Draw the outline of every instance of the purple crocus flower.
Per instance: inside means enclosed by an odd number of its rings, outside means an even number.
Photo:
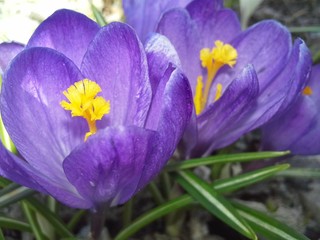
[[[22,44],[14,42],[10,42],[10,43],[5,42],[0,44],[0,75],[2,75],[9,63],[18,53],[22,51],[24,47]]]
[[[0,145],[0,175],[31,188],[50,195],[67,205],[78,208],[94,208],[101,203],[122,204],[148,183],[161,169],[173,153],[189,120],[192,110],[192,94],[187,79],[174,65],[177,57],[170,43],[161,35],[153,35],[143,47],[132,27],[122,23],[113,23],[101,28],[94,22],[83,15],[69,10],[59,10],[43,22],[34,33],[23,51],[14,58],[5,72],[1,95],[1,113],[4,124],[21,156],[15,156]]]
[[[192,0],[163,0],[159,1],[149,0],[123,0],[123,7],[125,14],[126,18],[126,22],[132,26],[136,31],[141,40],[145,40],[150,32],[155,32],[157,24],[163,12],[176,7],[185,7]]]
[[[245,133],[257,128],[268,121],[273,115],[286,107],[303,87],[311,66],[311,59],[309,51],[302,40],[298,39],[292,44],[291,36],[288,30],[278,22],[270,20],[259,22],[245,31],[241,30],[239,21],[236,15],[232,10],[224,8],[222,0],[194,0],[184,8],[177,8],[169,10],[163,13],[157,27],[157,31],[169,38],[177,51],[181,61],[182,69],[188,78],[193,91],[195,110],[194,117],[183,139],[182,146],[183,157],[207,156],[214,150],[224,147],[232,143]]]
[[[290,150],[292,154],[305,155],[313,155],[320,154],[320,144],[319,140],[320,130],[320,114],[319,110],[320,102],[320,94],[319,96],[320,88],[319,82],[320,76],[320,64],[313,66],[310,79],[307,86],[301,92],[298,98],[288,109],[288,110],[277,116],[262,128],[262,148],[265,150]]]

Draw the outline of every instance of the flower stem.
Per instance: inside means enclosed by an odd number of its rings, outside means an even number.
[[[106,212],[107,208],[106,205],[102,204],[98,205],[97,204],[96,208],[91,210],[91,223],[89,237],[90,240],[99,240],[99,238],[103,229],[104,225]]]

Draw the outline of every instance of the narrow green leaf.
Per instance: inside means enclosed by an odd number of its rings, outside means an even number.
[[[11,181],[5,178],[1,177],[0,178],[0,187],[4,188],[5,187],[11,183],[13,183]]]
[[[5,239],[2,229],[0,227],[0,240],[5,240]]]
[[[314,32],[320,32],[320,26],[304,26],[300,27],[289,27],[290,32],[293,33],[299,33]]]
[[[215,190],[225,193],[234,191],[252,184],[254,184],[263,180],[267,178],[271,177],[277,173],[282,171],[290,167],[290,165],[288,164],[282,164],[280,165],[272,166],[246,173],[227,179],[221,179],[214,181],[213,185]]]
[[[26,198],[34,194],[35,192],[34,190],[24,187],[18,185],[14,183],[12,183],[0,191],[5,194],[0,195],[0,209],[7,206],[17,202]],[[19,186],[18,187],[18,188],[15,187]]]
[[[22,186],[16,183],[11,183],[9,184],[2,189],[0,191],[0,197],[17,189]]]
[[[129,226],[125,228],[116,236],[115,240],[123,240],[127,239],[145,226],[158,219],[170,213],[189,206],[195,202],[190,195],[184,195],[179,197],[165,203],[161,205],[142,215],[132,222]],[[221,193],[230,192],[230,186],[234,185],[233,190],[237,190],[236,185],[239,188],[251,185],[252,184],[266,179],[272,176],[271,172],[273,167],[269,167],[264,169],[253,171],[246,174],[242,174],[232,178],[215,181],[213,185],[213,188]],[[279,170],[285,168],[286,164],[277,166],[275,168]],[[248,177],[249,174],[256,177],[256,179]],[[275,174],[277,171],[272,172]]]
[[[96,8],[94,4],[90,1],[91,9],[93,13],[97,23],[101,26],[103,26],[107,25],[107,23],[101,12]]]
[[[187,171],[179,171],[176,179],[181,186],[195,199],[204,207],[210,212],[224,222],[242,234],[250,239],[257,239],[257,237],[253,231],[250,227],[242,218],[227,200],[215,190],[208,184],[191,172]]]
[[[71,232],[74,229],[82,218],[87,212],[86,210],[79,210],[71,219],[67,225],[67,227]]]
[[[24,222],[14,219],[2,216],[0,218],[0,227],[3,228],[16,230],[24,232],[32,232],[30,225]]]
[[[313,63],[316,64],[320,62],[320,51],[319,51],[313,54]]]
[[[294,177],[294,178],[298,177],[307,178],[319,178],[320,176],[320,169],[302,168],[292,168],[285,171],[278,173],[277,176],[290,177]]]
[[[212,156],[205,158],[200,158],[182,161],[183,162],[174,162],[170,163],[166,166],[165,170],[170,171],[176,171],[191,168],[198,167],[196,166],[208,165],[218,163],[223,163],[244,162],[257,160],[261,160],[270,158],[274,158],[284,156],[289,154],[291,152],[287,151],[283,151],[285,152],[265,152],[243,153],[234,154],[218,155]]]
[[[136,220],[127,227],[120,232],[114,239],[115,240],[125,240],[127,239],[139,230],[148,224],[156,220],[169,213],[179,209],[183,207],[187,206],[193,202],[193,200],[190,196],[186,195],[185,195],[172,200],[167,202],[163,204],[158,207],[154,208],[150,211],[136,219]]]
[[[268,239],[287,240],[308,240],[308,238],[300,233],[279,221],[271,217],[266,214],[248,207],[244,205],[237,202],[232,202],[232,205],[237,209],[241,216],[247,220],[247,221],[255,231],[259,233]]]
[[[42,232],[41,231],[40,227],[37,222],[35,217],[34,214],[29,206],[29,204],[24,201],[22,203],[21,201],[22,207],[22,208],[27,219],[29,223],[33,233],[36,239],[37,240],[45,240],[45,238]]]
[[[37,200],[33,198],[28,198],[26,201],[29,203],[33,210],[38,212],[45,218],[46,218],[49,223],[51,223],[54,228],[59,236],[62,237],[66,238],[69,237],[74,237],[73,235],[65,225],[67,225],[61,221],[63,220],[60,220],[59,216],[53,213],[48,207]]]

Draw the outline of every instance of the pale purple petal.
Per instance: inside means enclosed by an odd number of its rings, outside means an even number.
[[[111,23],[105,27],[102,28],[90,45],[83,61],[82,67],[82,71],[86,77],[96,82],[101,86],[102,90],[101,96],[110,101],[111,108],[110,113],[107,117],[109,125],[129,125],[144,126],[151,99],[151,88],[148,73],[147,59],[142,45],[132,28],[125,24],[121,23]]]
[[[219,10],[221,8],[212,9],[212,12],[203,6],[204,9],[200,9],[202,4],[198,3],[194,5],[194,9],[190,6],[187,7],[193,11],[191,17],[189,13],[186,9],[174,9],[169,11],[164,14],[159,23],[157,31],[169,38],[179,54],[183,70],[188,78],[192,89],[195,89],[197,77],[202,74],[203,70],[200,63],[200,50],[206,47],[213,48],[215,40],[220,40],[226,42],[230,42],[240,31],[240,24],[234,13],[230,10],[225,9]],[[195,13],[197,9],[203,11],[209,12],[209,19],[203,19]],[[210,5],[212,4],[205,1]]]
[[[242,70],[247,64],[253,64],[259,80],[260,92],[263,92],[272,82],[283,69],[290,56],[292,46],[291,41],[291,36],[288,30],[279,23],[272,20],[265,20],[254,25],[234,39],[231,44],[235,47],[238,53],[237,61],[234,68],[226,67],[220,71],[213,84],[209,98],[214,98],[215,92],[214,91],[216,84],[220,83],[223,87],[227,87],[231,82]],[[276,99],[283,98],[283,94]]]
[[[146,40],[145,46],[145,50],[147,57],[149,69],[149,73],[152,92],[156,93],[158,85],[161,79],[165,73],[168,67],[170,63],[179,68],[182,66],[180,62],[179,57],[175,49],[168,39],[164,36],[159,34],[154,34]]]
[[[140,38],[140,39],[144,41],[150,32],[154,32],[157,24],[162,14],[166,11],[173,8],[178,7],[185,7],[192,0],[173,0],[175,1],[169,0],[123,0],[123,6],[127,23],[133,27],[136,31]]]
[[[193,109],[191,88],[186,77],[182,74],[180,70],[169,67],[166,72],[165,76],[161,80],[157,90],[157,94],[154,96],[148,117],[146,128],[158,131],[160,139],[151,157],[145,162],[145,173],[142,177],[139,184],[139,189],[146,185],[155,175],[155,173],[159,172],[167,162],[174,152],[180,139],[181,138],[188,123]],[[160,101],[162,104],[161,108],[157,107]]]
[[[1,76],[9,64],[12,59],[20,52],[23,50],[24,46],[21,44],[13,42],[8,43],[6,42],[0,44],[0,74]]]
[[[279,115],[276,115],[272,121],[263,126],[262,131],[262,148],[265,150],[290,150],[292,154],[311,155],[320,154],[320,143],[318,139],[320,132],[320,118],[319,109],[320,99],[319,95],[320,87],[318,80],[320,75],[320,65],[316,65],[312,69],[310,80],[307,85],[312,88],[312,95],[307,95],[299,94],[299,97],[291,104],[289,108],[284,111]]]
[[[248,65],[243,71],[229,86],[219,100],[211,105],[199,116],[197,120],[199,134],[199,138],[197,146],[193,152],[193,156],[208,155],[215,149],[227,146],[239,138],[244,132],[235,133],[232,131],[234,127],[240,127],[241,121],[249,115],[252,109],[255,105],[259,90],[259,85],[256,74],[252,66]]]
[[[54,181],[46,176],[40,171],[37,170],[30,165],[25,161],[19,158],[8,151],[7,151],[1,143],[0,148],[0,175],[22,185],[44,193],[49,194],[65,204],[72,207],[79,208],[88,208],[92,207],[92,202],[89,202],[81,197],[76,191],[70,183],[63,185],[58,181]]]
[[[137,191],[137,187],[141,177],[148,171],[155,173],[152,168],[145,170],[145,161],[149,160],[151,153],[157,148],[158,138],[158,133],[133,126],[131,127],[110,127],[105,129],[88,139],[86,143],[81,145],[70,154],[64,161],[63,166],[66,174],[71,183],[76,187],[82,196],[97,204],[103,202],[108,202],[112,205],[122,204],[126,201]]]
[[[65,156],[68,155],[73,148],[82,142],[87,129],[86,123],[84,119],[72,118],[70,112],[65,110],[60,106],[60,102],[66,98],[61,93],[76,81],[83,79],[78,69],[69,59],[53,50],[48,48],[31,48],[23,51],[13,60],[4,77],[1,98],[1,113],[5,127],[17,148],[23,157],[36,169],[52,179],[59,179],[63,182],[67,181],[63,173],[61,163]]]
[[[72,60],[75,64],[79,67],[89,44],[92,40],[100,28],[98,24],[84,15],[80,13],[69,10],[63,9],[57,11],[44,21],[40,25],[35,31],[29,41],[26,47],[45,47],[52,48],[62,53]]]
[[[214,45],[214,41],[219,40],[225,42],[229,42],[236,36],[241,32],[240,22],[235,12],[229,9],[223,8],[223,0],[193,0],[186,8],[190,15],[192,19],[196,24],[199,31],[199,40],[203,48],[205,47],[212,48]]]

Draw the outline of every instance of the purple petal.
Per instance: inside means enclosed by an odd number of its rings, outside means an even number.
[[[285,100],[283,102],[279,111],[282,111],[288,107],[299,95],[303,89],[306,85],[309,78],[310,73],[312,64],[312,59],[311,54],[305,43],[301,39],[297,39],[294,43],[294,46],[289,60],[285,68],[282,72],[277,78],[269,87],[265,92],[264,95],[270,95],[272,91],[279,95],[282,94],[277,92],[277,89],[287,89]]]
[[[63,203],[69,206],[77,208],[90,208],[92,205],[92,203],[85,200],[77,193],[71,184],[64,185],[63,186],[59,180],[53,181],[47,178],[43,173],[38,171],[30,165],[25,161],[19,158],[6,150],[1,143],[0,148],[0,175],[13,181],[19,184],[47,194],[51,195]]]
[[[320,132],[320,125],[318,109],[317,105],[307,96],[305,100],[301,100],[302,96],[295,105],[280,118],[279,118],[267,125],[263,128],[263,141],[262,145],[264,150],[290,150],[292,154],[309,155],[320,153],[320,143],[318,139]]]
[[[76,118],[72,118],[70,112],[63,109],[60,105],[60,101],[64,100],[65,98],[62,92],[75,82],[83,78],[75,65],[67,58],[63,55],[49,48],[31,48],[23,51],[13,60],[4,77],[1,99],[1,113],[5,127],[22,156],[37,170],[52,179],[59,179],[63,182],[67,182],[62,169],[61,163],[65,156],[69,154],[74,147],[82,142],[87,129],[86,123],[84,119]]]
[[[153,99],[148,118],[146,128],[156,130],[160,133],[160,139],[155,152],[154,152],[153,156],[148,159],[145,164],[145,169],[153,169],[147,171],[142,177],[139,184],[139,188],[141,188],[152,179],[156,172],[160,171],[172,155],[174,152],[180,139],[181,138],[188,123],[193,109],[191,88],[185,76],[177,69],[169,67],[166,72],[166,73],[159,83],[156,94]],[[162,106],[158,103],[162,102]]]
[[[225,42],[229,42],[236,36],[241,32],[240,22],[235,12],[229,9],[225,9],[223,6],[223,1],[219,0],[194,0],[186,7],[192,19],[196,24],[199,31],[199,39],[202,43],[202,48],[206,47],[211,48],[214,46],[214,41],[219,40]]]
[[[78,67],[81,65],[82,59],[86,51],[89,44],[93,39],[96,34],[100,28],[98,24],[90,19],[84,15],[70,10],[63,9],[57,11],[44,21],[40,25],[35,31],[28,43],[26,47],[37,47],[35,46],[52,48],[62,53],[72,60]]]
[[[255,105],[259,90],[259,85],[256,74],[252,66],[248,65],[243,71],[239,77],[232,81],[232,82],[218,101],[209,106],[198,118],[198,122],[199,140],[193,154],[194,156],[209,155],[214,150],[228,145],[238,139],[244,132],[235,133],[232,129],[241,127],[242,120],[245,119]]]
[[[237,62],[233,68],[227,67],[221,70],[214,82],[211,93],[209,98],[213,99],[215,94],[214,90],[216,84],[220,83],[225,87],[238,75],[247,64],[252,64],[256,71],[259,81],[260,91],[263,92],[272,82],[278,74],[282,71],[290,56],[292,46],[290,33],[286,28],[277,22],[272,20],[265,21],[262,21],[256,24],[241,34],[231,43],[236,49],[238,53]],[[283,96],[278,97],[283,99]]]
[[[111,108],[108,118],[110,125],[131,125],[142,126],[144,125],[151,99],[151,89],[149,81],[147,59],[143,47],[132,28],[125,24],[121,23],[112,23],[101,29],[89,47],[87,53],[84,58],[82,66],[82,72],[90,79],[97,82],[102,88],[102,95],[105,99],[110,100]]]
[[[21,44],[13,42],[9,43],[1,43],[0,46],[0,74],[1,76],[9,64],[12,59],[20,52],[23,50],[24,46]]]
[[[320,154],[320,143],[318,139],[320,132],[320,119],[318,107],[320,102],[319,92],[320,88],[318,82],[320,74],[320,65],[316,65],[312,69],[311,77],[308,86],[310,86],[313,92],[310,96],[300,94],[299,98],[290,106],[290,108],[283,112],[262,128],[262,148],[265,150],[290,150],[292,154],[307,155],[311,155]]]
[[[183,7],[187,5],[191,0],[177,0],[173,1],[169,0],[123,0],[123,6],[126,18],[126,22],[133,27],[136,31],[140,38],[144,41],[149,33],[155,31],[156,25],[159,20],[161,15],[166,11],[173,8],[178,7]]]
[[[212,48],[215,40],[220,40],[226,42],[230,42],[240,31],[240,24],[234,12],[226,9],[220,10],[220,6],[215,9],[206,8],[207,4],[211,6],[213,1],[205,1],[206,4],[201,4],[199,0],[187,6],[190,13],[184,9],[176,9],[166,12],[160,20],[157,31],[169,38],[176,49],[181,60],[182,68],[186,74],[190,82],[192,89],[195,89],[197,77],[202,74],[202,69],[200,63],[200,50],[203,48],[208,47]],[[196,13],[197,11],[204,12],[208,18],[202,18]]]
[[[128,200],[137,190],[138,183],[141,177],[145,172],[150,171],[155,174],[152,168],[145,170],[145,161],[149,160],[151,152],[155,150],[158,142],[158,136],[156,132],[132,126],[133,127],[110,127],[103,130],[88,139],[86,143],[81,145],[70,154],[65,160],[63,164],[64,169],[69,180],[78,190],[82,196],[97,204],[101,202],[108,202],[112,205],[121,204]]]
[[[162,35],[158,34],[153,34],[146,42],[145,47],[145,51],[146,51],[149,69],[149,73],[151,86],[152,91],[154,95],[157,93],[158,86],[162,77],[163,77],[168,67],[172,64],[177,67],[180,67],[180,61],[176,51],[173,46],[167,38]]]

